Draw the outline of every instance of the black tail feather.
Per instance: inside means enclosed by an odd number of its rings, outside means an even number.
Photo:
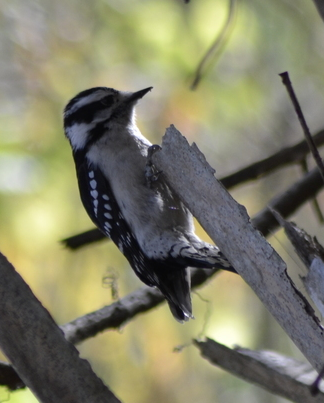
[[[192,312],[192,308],[190,290],[190,268],[184,269],[168,270],[158,273],[159,282],[158,287],[162,293],[165,297],[169,305],[171,311],[176,320],[180,322],[188,321],[191,318],[193,318]]]

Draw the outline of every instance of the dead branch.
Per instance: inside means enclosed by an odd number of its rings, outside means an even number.
[[[304,159],[310,151],[306,141],[304,140],[292,146],[284,148],[281,150],[266,158],[256,162],[234,173],[220,179],[223,185],[228,189],[248,181],[254,180],[264,176],[269,173],[287,166],[293,163],[298,163]],[[322,145],[324,142],[324,130],[321,130],[313,136],[314,143],[318,146]]]
[[[247,381],[262,387],[270,392],[278,395],[297,403],[317,403],[324,402],[323,386],[321,386],[321,391],[315,399],[311,394],[310,386],[316,377],[316,372],[309,363],[303,363],[288,357],[283,356],[277,353],[268,351],[256,351],[240,348],[231,349],[208,338],[203,341],[193,341],[200,351],[202,356],[214,365],[218,366]]]
[[[320,156],[317,148],[314,142],[309,129],[305,118],[294,90],[288,72],[284,72],[280,74],[283,84],[284,84],[290,97],[303,131],[310,150],[312,154],[324,181],[324,167],[323,162]]]
[[[274,230],[278,229],[279,224],[269,208],[270,207],[278,212],[285,218],[294,213],[297,209],[299,207],[307,201],[315,197],[319,191],[323,188],[323,180],[317,168],[315,168],[287,189],[282,193],[276,196],[268,202],[267,206],[254,216],[252,220],[254,227],[260,231],[264,236],[268,236]]]
[[[287,274],[286,265],[275,251],[252,225],[244,207],[238,204],[214,176],[214,171],[208,164],[203,155],[194,144],[191,148],[187,141],[172,125],[167,131],[163,139],[162,150],[153,155],[153,161],[157,168],[163,172],[168,182],[177,192],[189,209],[198,220],[208,234],[218,246],[243,278],[251,287],[289,336],[316,369],[320,370],[324,361],[324,347],[323,330],[311,307],[306,299],[300,294]]]
[[[142,287],[108,306],[78,318],[60,327],[65,335],[66,339],[75,344],[83,341],[88,338],[92,337],[99,333],[109,329],[115,329],[125,325],[131,320],[138,315],[146,312],[165,302],[165,300],[159,290],[147,287]],[[192,288],[197,288],[221,270],[217,269],[211,270],[194,269],[192,272],[191,280],[192,284]]]
[[[36,298],[28,286],[4,256],[0,253],[0,347],[15,369],[22,380],[33,392],[42,403],[78,403],[82,401],[101,403],[116,403],[120,402],[95,374],[86,360],[80,359],[79,354],[75,347],[66,341],[62,332],[45,309]]]

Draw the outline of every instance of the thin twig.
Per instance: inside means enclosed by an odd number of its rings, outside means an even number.
[[[192,90],[196,89],[203,75],[203,72],[206,68],[207,63],[213,58],[220,55],[229,37],[231,30],[234,25],[234,19],[236,14],[236,10],[237,0],[229,0],[229,10],[228,15],[223,27],[211,46],[207,51],[198,65],[196,70],[191,88]]]
[[[290,97],[297,115],[305,135],[306,140],[317,165],[324,182],[324,167],[323,162],[320,156],[317,148],[314,142],[310,132],[302,111],[294,90],[291,82],[289,76],[289,72],[284,72],[279,74],[282,79],[282,81],[285,86]]]
[[[314,213],[318,219],[321,224],[324,222],[324,217],[321,209],[317,199],[315,196],[314,198],[311,202],[314,212]],[[303,173],[305,174],[309,172],[307,160],[305,157],[304,159],[302,159],[300,163]]]

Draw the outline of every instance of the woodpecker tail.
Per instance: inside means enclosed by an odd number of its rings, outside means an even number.
[[[190,292],[190,269],[177,269],[175,270],[166,270],[158,274],[159,282],[158,287],[166,299],[169,305],[169,307],[175,319],[180,322],[188,321],[191,318],[193,318],[192,312],[192,308]]]

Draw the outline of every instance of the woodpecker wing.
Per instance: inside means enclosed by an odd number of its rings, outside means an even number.
[[[108,237],[111,238],[124,255],[129,259],[128,254],[142,254],[137,242],[123,216],[109,184],[101,171],[85,158],[82,163],[78,163],[77,168],[77,174],[81,199],[88,214],[97,227]]]

